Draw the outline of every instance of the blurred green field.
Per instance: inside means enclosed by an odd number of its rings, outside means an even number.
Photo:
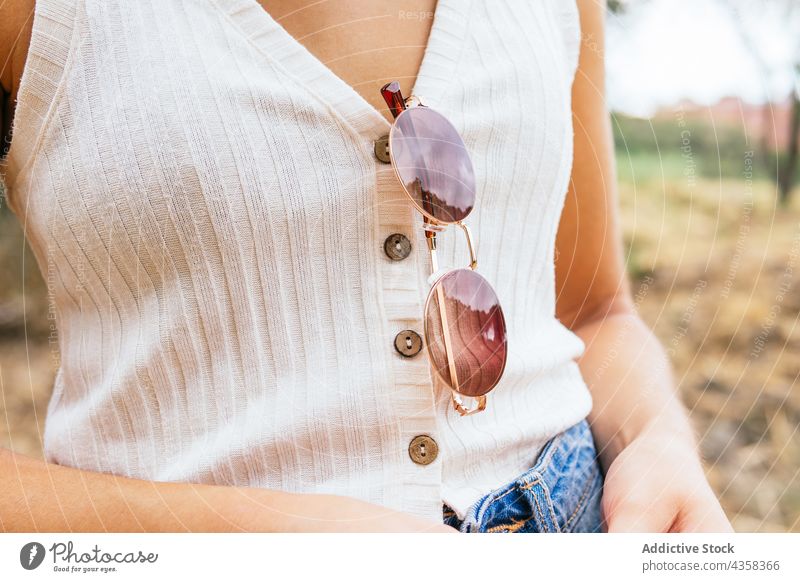
[[[780,209],[772,177],[777,159],[736,129],[713,126],[701,119],[672,118],[650,121],[614,116],[619,185],[628,268],[639,312],[659,336],[672,358],[679,390],[697,428],[711,481],[737,531],[800,531],[800,392],[796,387],[800,366],[800,294],[796,288],[800,274],[800,199]],[[41,457],[41,430],[58,353],[48,344],[47,292],[30,253],[25,251],[20,227],[4,208],[0,214],[0,404],[0,446]]]

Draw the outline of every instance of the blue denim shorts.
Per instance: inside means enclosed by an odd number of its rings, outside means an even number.
[[[584,420],[556,436],[547,443],[532,466],[515,480],[485,495],[469,508],[464,519],[460,520],[452,509],[445,504],[443,508],[444,523],[464,532],[516,532],[523,533],[546,532],[600,532],[602,523],[600,504],[603,480],[589,424]]]

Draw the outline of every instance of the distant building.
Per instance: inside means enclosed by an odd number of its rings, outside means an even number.
[[[687,119],[701,119],[719,126],[738,126],[756,143],[767,145],[773,150],[784,150],[788,144],[791,103],[789,98],[780,103],[768,104],[752,104],[735,97],[725,97],[712,106],[699,105],[691,101],[685,100],[669,108],[660,109],[653,117],[657,119],[673,119],[676,111],[682,109]]]

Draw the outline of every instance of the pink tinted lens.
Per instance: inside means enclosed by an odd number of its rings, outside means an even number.
[[[466,396],[476,397],[487,393],[497,384],[504,370],[507,354],[506,329],[504,317],[495,292],[484,278],[470,269],[458,269],[447,273],[438,280],[429,294],[425,316],[425,327],[426,341],[432,365],[442,379],[453,389]],[[455,377],[451,373],[451,363],[447,353],[445,338],[449,338]]]
[[[471,211],[475,202],[475,180],[473,166],[462,139],[452,124],[440,114],[426,107],[417,106],[405,110],[397,117],[391,133],[390,150],[393,163],[403,184],[417,206],[430,217],[440,222],[451,223],[464,219]]]

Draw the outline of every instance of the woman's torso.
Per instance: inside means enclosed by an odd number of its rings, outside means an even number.
[[[417,78],[414,92],[454,121],[473,157],[480,199],[469,221],[478,243],[479,269],[496,288],[508,322],[510,353],[504,378],[490,396],[488,411],[462,419],[449,407],[449,392],[432,380],[424,351],[409,359],[394,351],[394,336],[405,329],[420,331],[428,268],[419,222],[388,166],[375,159],[373,142],[389,132],[386,117],[353,88],[376,87],[392,74],[392,51],[381,50],[380,68],[341,66],[360,44],[348,37],[337,59],[335,36],[316,45],[325,66],[252,0],[157,0],[132,3],[117,0],[39,0],[7,170],[12,207],[25,223],[29,241],[49,285],[61,356],[46,424],[45,451],[50,460],[74,466],[159,480],[185,480],[347,494],[441,520],[441,499],[457,510],[526,469],[548,438],[584,417],[590,400],[574,361],[582,343],[555,320],[554,239],[571,165],[570,86],[579,50],[577,9],[561,0],[534,5],[521,0],[491,4],[446,0],[439,2]],[[440,257],[446,266],[463,266],[468,252],[452,232],[441,238]],[[412,253],[402,261],[389,260],[382,247],[391,233],[403,233],[412,240]],[[408,454],[421,434],[435,439],[440,451],[428,465]],[[426,19],[422,1],[403,18]],[[417,66],[397,64],[398,77],[414,75]],[[425,23],[414,23],[411,34],[426,38]]]

